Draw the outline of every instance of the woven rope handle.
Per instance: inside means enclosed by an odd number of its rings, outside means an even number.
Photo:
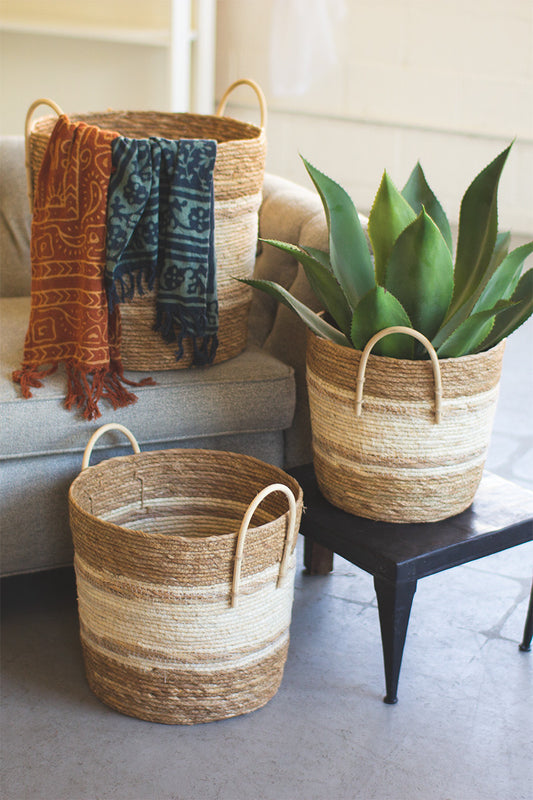
[[[30,147],[31,121],[34,111],[41,105],[48,105],[53,111],[57,113],[58,117],[64,113],[58,104],[52,100],[47,98],[39,98],[31,104],[26,115],[25,124],[25,163],[27,183],[27,191],[30,205],[30,209],[33,213],[33,178],[31,170]]]
[[[216,116],[223,116],[229,96],[237,86],[242,85],[248,85],[253,89],[259,102],[260,112],[260,126],[263,130],[266,126],[267,116],[267,110],[266,99],[263,92],[260,87],[254,80],[244,78],[236,81],[229,86],[224,93],[216,111]]]
[[[96,430],[89,440],[85,449],[82,461],[82,471],[88,468],[90,459],[95,443],[102,435],[111,430],[116,430],[125,434],[132,445],[134,453],[140,453],[140,448],[136,439],[132,433],[123,425],[116,423],[108,423]]]
[[[296,500],[294,494],[290,488],[283,484],[272,484],[259,492],[255,498],[250,504],[243,518],[238,535],[231,594],[231,606],[236,607],[239,588],[245,539],[252,517],[260,503],[270,494],[276,491],[282,491],[286,496],[289,503],[289,517],[283,553],[278,576],[277,586],[279,587],[286,574],[293,541],[295,536],[296,518]]]
[[[376,333],[367,343],[363,351],[358,370],[356,390],[356,405],[355,412],[356,416],[361,416],[362,408],[363,389],[365,377],[365,372],[368,358],[373,347],[383,337],[393,333],[402,333],[410,335],[418,340],[426,347],[432,362],[434,379],[435,415],[435,422],[439,424],[441,417],[442,386],[440,366],[437,354],[431,342],[421,333],[413,329],[402,326],[392,326]]]

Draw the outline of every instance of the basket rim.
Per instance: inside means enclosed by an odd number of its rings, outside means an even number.
[[[228,127],[232,126],[237,129],[255,134],[241,138],[237,137],[230,139],[225,139],[218,143],[219,148],[234,142],[244,143],[248,141],[253,142],[266,138],[265,129],[252,123],[245,122],[229,116],[218,116],[214,114],[201,114],[190,112],[165,112],[150,110],[118,109],[107,109],[103,111],[96,110],[70,113],[66,115],[70,121],[90,123],[92,117],[102,118],[107,117],[126,117],[135,115],[137,117],[155,118],[159,117],[169,121],[183,121],[192,120],[200,122],[208,120],[213,124]],[[29,132],[29,136],[49,136],[51,131],[37,129],[39,125],[49,125],[54,126],[59,117],[55,115],[48,114],[33,119]],[[139,139],[142,137],[129,137]]]
[[[240,519],[234,530],[218,534],[211,534],[199,537],[178,533],[169,533],[147,532],[137,528],[128,527],[106,520],[82,507],[74,495],[79,486],[93,470],[127,460],[140,461],[155,454],[169,455],[175,454],[191,456],[191,461],[195,458],[209,456],[224,457],[225,461],[238,460],[261,467],[266,467],[277,476],[277,482],[284,483],[292,490],[295,496],[297,507],[303,503],[303,491],[298,481],[281,468],[267,463],[253,456],[229,451],[222,451],[194,448],[174,448],[165,450],[152,450],[120,456],[114,456],[91,466],[79,473],[70,485],[68,495],[69,506],[74,507],[87,518],[107,526],[118,533],[125,530],[151,542],[180,541],[189,542],[194,539],[201,538],[202,543],[235,538],[239,531]],[[259,532],[267,526],[289,517],[289,507],[284,513],[267,522],[257,526],[250,525],[248,533]],[[265,481],[265,486],[275,481],[269,479]],[[243,500],[244,512],[248,503]]]
[[[342,351],[347,357],[354,357],[361,356],[363,351],[349,346],[341,345],[315,333],[313,330],[307,329],[308,340],[316,342],[318,346],[329,347],[337,352]],[[487,350],[472,354],[455,357],[439,358],[440,364],[444,364],[483,360],[488,354],[492,354],[504,349],[507,340],[506,338]],[[368,358],[369,363],[373,361],[380,363],[387,364],[413,365],[412,369],[420,365],[426,365],[430,364],[430,359],[405,359],[395,358],[388,356],[383,356],[371,353]]]

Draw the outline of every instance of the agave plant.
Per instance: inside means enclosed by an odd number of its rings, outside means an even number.
[[[420,164],[416,165],[401,193],[385,171],[368,219],[369,246],[356,209],[347,192],[337,183],[302,159],[324,205],[329,235],[329,252],[268,239],[264,241],[291,254],[302,264],[312,289],[323,306],[326,316],[316,314],[278,284],[263,280],[245,280],[248,284],[263,290],[295,311],[314,332],[341,345],[362,349],[371,336],[383,328],[400,325],[417,329],[431,341],[439,357],[457,357],[491,348],[521,325],[533,313],[533,269],[521,274],[525,259],[533,252],[533,241],[509,252],[510,233],[497,233],[497,196],[499,180],[512,143],[478,174],[465,193],[461,203],[455,262],[453,258],[450,226],[444,210],[428,184]],[[427,357],[426,350],[410,337],[396,334],[380,340],[374,351],[378,354],[409,359]]]

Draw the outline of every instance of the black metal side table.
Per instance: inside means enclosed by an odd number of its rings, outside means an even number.
[[[397,689],[410,612],[418,579],[533,540],[533,493],[494,474],[486,472],[471,507],[459,515],[436,523],[402,524],[372,521],[346,513],[327,502],[319,491],[312,465],[305,465],[289,470],[303,488],[305,510],[299,531],[305,536],[304,562],[310,574],[325,574],[333,569],[333,553],[337,554],[373,575],[380,620],[386,687],[385,703],[397,703]],[[521,650],[528,651],[532,636],[532,616],[533,590]]]

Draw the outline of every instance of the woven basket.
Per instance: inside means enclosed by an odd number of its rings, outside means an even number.
[[[122,713],[147,720],[166,723],[191,724],[225,718],[256,710],[274,696],[281,682],[288,648],[295,568],[295,547],[302,507],[302,492],[297,482],[280,469],[248,456],[205,450],[171,450],[141,453],[131,433],[120,425],[110,424],[99,429],[87,444],[81,472],[71,486],[69,497],[71,527],[74,543],[81,639],[89,687],[101,700]],[[136,454],[111,459],[87,468],[95,440],[108,429],[122,430],[131,440]]]
[[[504,347],[503,342],[487,352],[439,361],[429,340],[409,328],[396,327],[385,329],[369,340],[363,352],[341,346],[309,333],[307,354],[307,380],[312,426],[314,467],[321,492],[333,504],[350,513],[371,519],[395,522],[424,522],[441,520],[459,513],[471,504],[482,476],[497,400]],[[372,348],[381,337],[394,331],[410,334],[426,344],[432,361],[414,361],[369,355]]]
[[[243,79],[232,84],[224,94],[215,115],[124,111],[110,111],[71,115],[71,121],[81,121],[134,138],[156,136],[170,139],[189,138],[208,138],[217,140],[217,154],[214,171],[215,223],[215,246],[217,265],[217,287],[219,307],[219,344],[214,363],[222,362],[239,354],[246,346],[252,289],[234,279],[251,277],[255,263],[258,229],[258,213],[261,201],[266,152],[266,102],[260,87],[253,81]],[[164,370],[186,368],[191,365],[193,353],[190,343],[185,341],[183,358],[176,362],[174,344],[166,343],[154,330],[156,289],[120,305],[122,332],[121,356],[125,368],[135,371]],[[58,114],[64,113],[57,104],[47,99],[39,99],[30,106],[26,119],[26,165],[30,205],[33,205],[33,195],[40,166],[51,134],[57,120],[56,114],[32,121],[33,114],[38,105],[47,104]],[[229,95],[240,84],[249,85],[255,91],[260,105],[261,119],[259,127],[223,116]]]

